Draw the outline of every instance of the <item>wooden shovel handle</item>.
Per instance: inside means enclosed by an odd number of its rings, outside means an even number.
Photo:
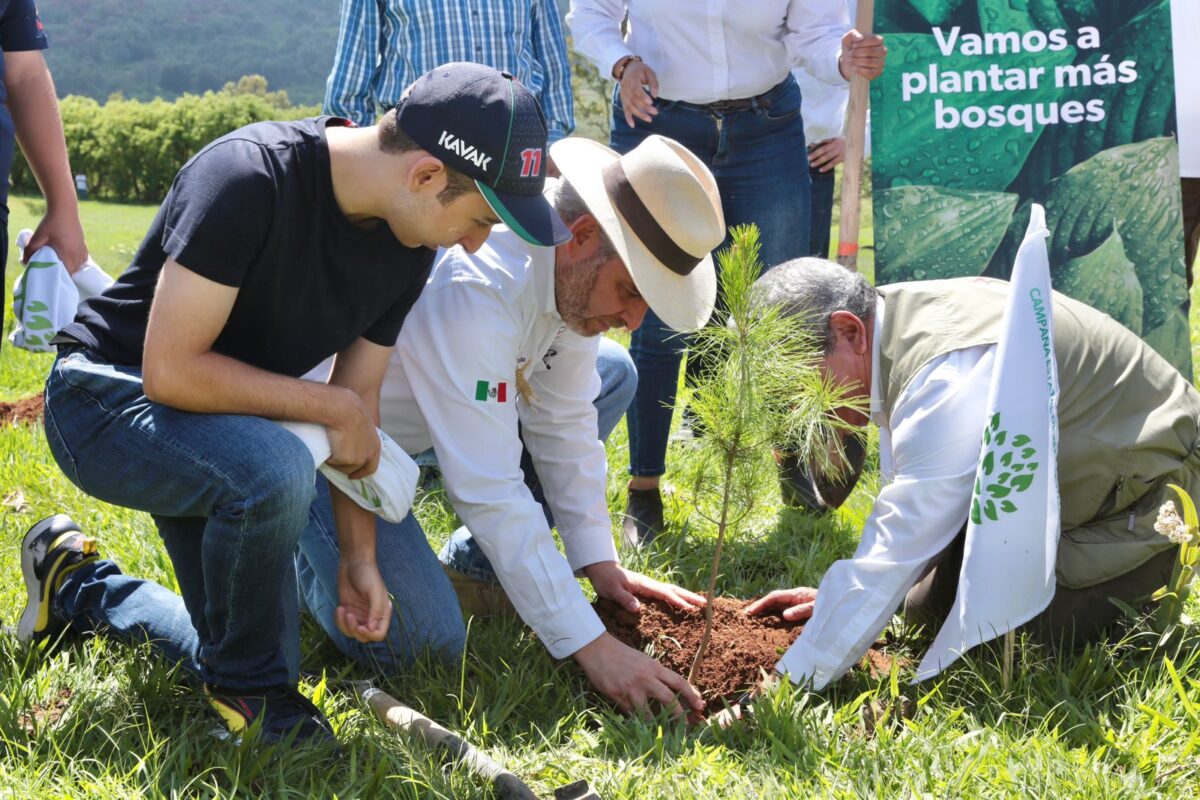
[[[865,130],[866,116],[869,103],[869,80],[856,73],[850,79],[850,96],[846,124],[846,151],[844,161],[837,259],[839,264],[853,270],[857,270],[857,255],[859,247],[861,174],[865,145]],[[874,0],[859,0],[856,19],[856,29],[865,36],[872,35]]]
[[[407,737],[421,740],[429,747],[445,751],[455,763],[461,764],[475,776],[490,781],[496,789],[498,796],[507,800],[539,800],[532,790],[514,774],[457,735],[432,720],[400,702],[388,694],[366,683],[356,683],[355,687],[361,697],[384,724]]]

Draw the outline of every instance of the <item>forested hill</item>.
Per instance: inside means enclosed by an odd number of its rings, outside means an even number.
[[[131,99],[174,98],[185,92],[201,93],[248,74],[262,74],[272,90],[285,89],[293,103],[313,104],[320,103],[336,43],[340,0],[41,0],[38,8],[51,43],[46,55],[60,96],[79,93],[102,101],[115,91]]]

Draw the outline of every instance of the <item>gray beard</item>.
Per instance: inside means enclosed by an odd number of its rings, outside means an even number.
[[[608,255],[601,254],[570,264],[555,265],[555,293],[556,307],[565,325],[574,332],[583,336],[592,336],[586,329],[587,314],[591,297],[598,278],[599,268],[609,259]]]

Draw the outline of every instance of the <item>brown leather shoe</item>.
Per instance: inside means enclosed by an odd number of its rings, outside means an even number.
[[[443,564],[443,568],[449,578],[458,598],[464,616],[519,618],[514,606],[500,585],[479,580]]]

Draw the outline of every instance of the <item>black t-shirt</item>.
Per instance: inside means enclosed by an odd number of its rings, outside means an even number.
[[[346,124],[334,117],[251,124],[213,142],[191,159],[177,176],[133,262],[108,291],[83,303],[74,322],[62,331],[113,364],[140,365],[149,310],[159,275],[168,256],[195,273],[239,291],[228,320],[212,350],[273,372],[297,377],[362,337],[382,346],[394,345],[404,319],[427,281],[435,252],[429,248],[405,248],[382,222],[369,230],[352,225],[337,207],[332,188],[325,126]]]
[[[37,13],[33,0],[0,0],[0,223],[8,219],[7,197],[9,185],[8,179],[15,150],[15,133],[13,121],[7,108],[7,94],[4,83],[5,74],[3,52],[13,52],[46,49],[47,40]],[[0,276],[4,266],[0,265]]]

